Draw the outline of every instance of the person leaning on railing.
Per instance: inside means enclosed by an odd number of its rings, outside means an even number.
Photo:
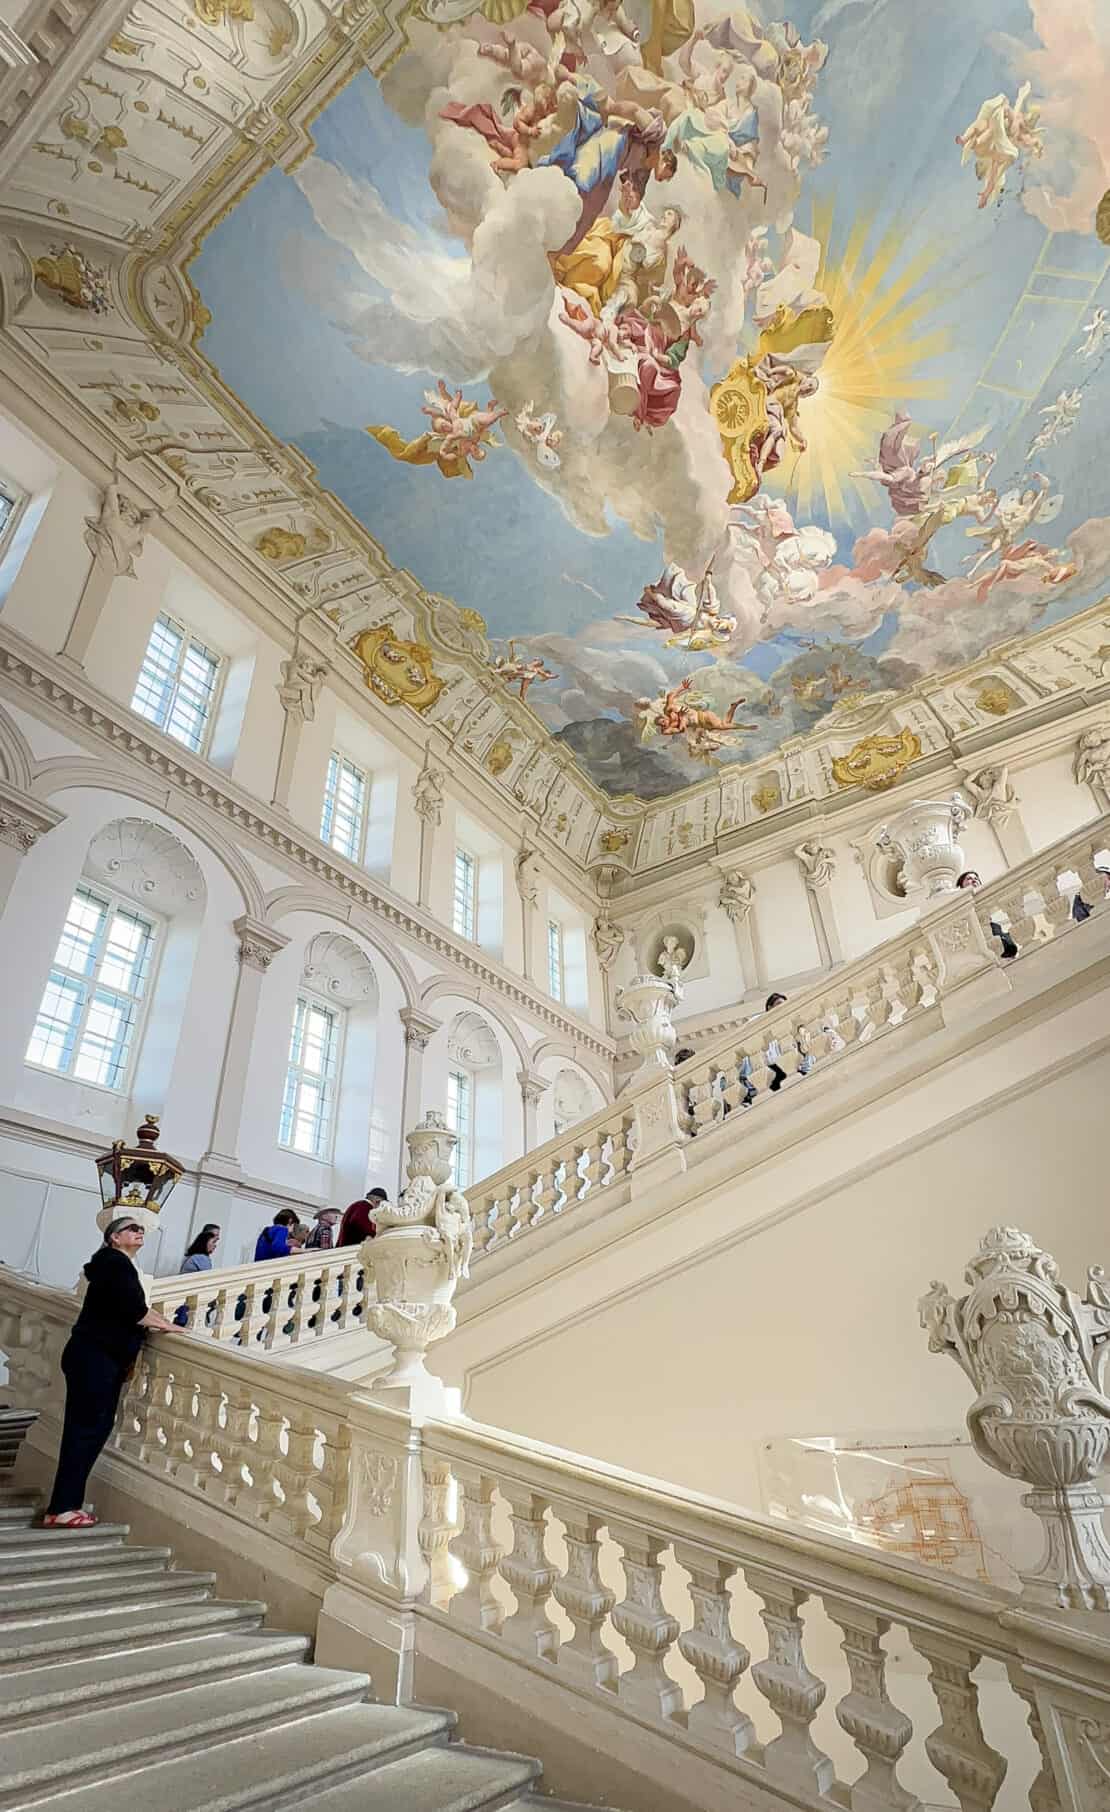
[[[112,1429],[122,1390],[148,1331],[172,1332],[174,1324],[149,1307],[134,1260],[146,1238],[142,1226],[127,1215],[115,1218],[105,1230],[103,1243],[83,1268],[88,1288],[60,1362],[66,1382],[66,1401],[56,1477],[44,1521],[46,1526],[90,1527],[98,1520],[83,1507],[90,1473]]]

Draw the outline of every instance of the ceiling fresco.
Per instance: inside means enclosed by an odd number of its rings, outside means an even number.
[[[358,73],[313,120],[311,154],[261,177],[205,238],[188,273],[209,315],[202,353],[270,431],[296,446],[399,566],[485,623],[490,666],[609,793],[660,799],[725,764],[760,759],[786,740],[1091,604],[1110,575],[1110,495],[1100,441],[1110,385],[1110,8],[1099,0],[795,0],[789,19],[701,0],[426,0],[405,21],[407,44],[382,77]]]

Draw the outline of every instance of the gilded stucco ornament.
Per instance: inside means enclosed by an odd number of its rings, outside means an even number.
[[[363,666],[366,684],[384,702],[391,705],[404,703],[423,714],[437,702],[446,682],[434,672],[434,653],[426,644],[398,639],[389,625],[382,625],[359,633],[351,645],[353,653]]]
[[[884,790],[894,785],[911,763],[922,754],[922,745],[917,735],[906,726],[896,735],[871,735],[863,738],[845,755],[833,758],[831,765],[833,780],[842,788],[860,786],[869,791]]]
[[[1110,1339],[1110,1290],[1100,1267],[1090,1267],[1086,1297],[1082,1299],[1059,1282],[1058,1265],[1029,1235],[1011,1227],[995,1227],[986,1234],[964,1273],[970,1292],[958,1300],[936,1280],[918,1306],[931,1351],[953,1357],[978,1392],[966,1421],[976,1451],[988,1465],[1033,1487],[1022,1500],[1042,1521],[1047,1545],[1039,1566],[1022,1576],[1027,1600],[1053,1608],[1110,1610],[1110,1549],[1103,1523],[1106,1499],[1095,1483],[1110,1459],[1110,1399],[1103,1393],[1101,1345]]]

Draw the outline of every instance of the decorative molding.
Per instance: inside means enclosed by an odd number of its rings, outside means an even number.
[[[377,990],[376,976],[370,959],[354,940],[339,932],[321,931],[313,937],[306,950],[302,973],[305,985],[338,1001],[345,1006],[357,1006],[374,997]]]
[[[517,1074],[517,1080],[521,1090],[522,1099],[526,1107],[533,1108],[537,1106],[551,1085],[550,1080],[530,1071],[519,1070]]]
[[[465,1011],[458,1014],[452,1022],[448,1035],[448,1055],[450,1062],[475,1071],[492,1068],[500,1065],[500,1048],[495,1034],[480,1013]]]
[[[189,850],[167,829],[146,819],[128,817],[113,820],[100,829],[90,843],[85,863],[85,872],[170,917],[207,897],[202,870]]]
[[[144,733],[143,722],[10,629],[0,626],[0,691],[24,706],[29,694],[57,722],[79,730],[87,741],[106,745],[232,825],[237,842],[251,837],[271,858],[275,855],[333,888],[351,906],[361,906],[433,960],[448,963],[497,992],[523,1012],[611,1063],[616,1042],[583,1021],[573,1019],[508,971],[497,968],[413,905],[371,884],[367,873],[299,830],[289,819],[264,807],[215,769],[156,732]],[[58,823],[59,819],[44,802],[38,801],[34,810]],[[164,808],[172,816],[172,801]]]

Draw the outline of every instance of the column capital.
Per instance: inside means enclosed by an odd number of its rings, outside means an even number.
[[[536,1107],[551,1084],[550,1079],[540,1076],[537,1072],[522,1069],[517,1072],[517,1078],[524,1100],[529,1107]]]
[[[414,1008],[405,1007],[397,1010],[404,1029],[405,1043],[422,1052],[426,1049],[435,1032],[442,1028],[443,1021]]]
[[[263,921],[256,919],[247,913],[234,920],[234,929],[239,941],[239,960],[241,965],[265,973],[275,955],[287,946],[290,937]]]
[[[41,837],[63,821],[65,815],[47,803],[0,780],[0,842],[22,853],[29,851]]]

